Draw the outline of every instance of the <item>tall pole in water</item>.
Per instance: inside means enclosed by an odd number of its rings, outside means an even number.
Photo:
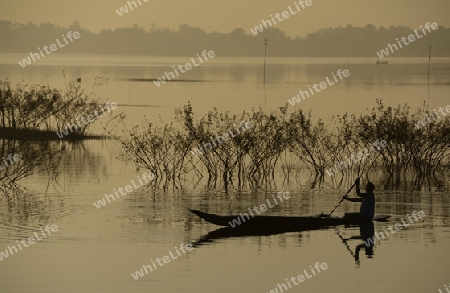
[[[133,79],[131,78],[129,85],[129,107],[131,103],[131,90]]]
[[[268,41],[267,37],[264,41],[265,48],[264,63],[264,84],[266,80],[266,63],[267,49]]]
[[[267,99],[266,86],[265,81],[266,83],[266,60],[267,52],[268,40],[269,39],[265,38],[264,43],[265,47],[264,64],[264,105],[267,106]]]
[[[430,104],[430,67],[431,51],[432,47],[430,44],[429,48],[429,52],[428,67],[428,107]]]

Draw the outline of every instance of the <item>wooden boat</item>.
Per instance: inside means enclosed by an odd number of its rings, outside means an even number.
[[[236,229],[271,229],[275,228],[287,231],[297,231],[319,229],[322,227],[326,227],[342,225],[358,225],[371,221],[356,216],[353,214],[348,214],[343,217],[312,216],[300,217],[270,216],[254,216],[254,217],[242,215],[223,216],[205,213],[197,210],[189,210],[193,213],[206,221],[216,225],[228,227]],[[378,215],[373,218],[373,221],[386,221],[391,216],[385,215]]]

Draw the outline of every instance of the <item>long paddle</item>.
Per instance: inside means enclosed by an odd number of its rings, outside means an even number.
[[[335,207],[330,213],[328,216],[329,218],[332,214],[339,206],[343,201],[344,199],[354,187],[356,184],[356,180],[347,192],[341,199],[337,205]],[[361,165],[359,163],[358,168],[358,177],[356,178],[360,178],[360,169]]]
[[[329,218],[332,214],[338,207],[343,201],[344,199],[350,192],[354,187],[356,184],[356,180],[347,192],[341,199],[337,205],[335,207],[330,213],[328,216]]]

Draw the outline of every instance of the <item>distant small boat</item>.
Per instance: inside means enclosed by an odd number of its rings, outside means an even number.
[[[93,74],[94,82],[94,84],[99,86],[103,85],[108,84],[109,80],[110,79],[106,78],[96,75]]]
[[[390,62],[388,61],[377,60],[376,63],[377,65],[381,64],[384,65],[382,64],[386,65]]]

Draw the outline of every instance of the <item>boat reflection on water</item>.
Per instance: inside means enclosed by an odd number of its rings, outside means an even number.
[[[360,236],[353,236],[346,239],[341,236],[339,231],[336,233],[341,239],[344,244],[353,257],[357,266],[359,266],[359,253],[363,247],[368,258],[372,258],[373,254],[374,239],[374,221],[383,222],[387,222],[390,217],[389,215],[375,215],[372,220],[368,219],[362,218],[359,213],[345,213],[345,217],[332,217],[322,214],[314,216],[291,217],[281,216],[256,216],[248,221],[236,226],[231,224],[232,220],[242,216],[222,216],[203,212],[196,210],[188,210],[207,222],[226,227],[208,233],[192,244],[195,247],[221,239],[236,237],[259,236],[267,236],[293,232],[300,232],[316,230],[320,230],[335,229],[339,226],[344,226],[346,229],[354,227],[360,227]],[[347,242],[350,240],[361,240],[364,242],[356,246],[355,253],[350,247]]]
[[[295,232],[299,232],[317,230],[333,229],[334,226],[327,227],[323,227],[313,226],[296,229],[292,229],[284,227],[257,227],[259,228],[253,227],[250,229],[246,227],[234,227],[236,228],[227,227],[221,228],[210,232],[203,236],[198,240],[192,244],[195,247],[206,244],[215,242],[221,239],[241,237],[258,236],[267,236],[280,234],[284,233]]]
[[[192,247],[198,247],[200,246],[214,243],[221,239],[242,237],[261,236],[268,236],[286,233],[310,231],[317,230],[323,230],[336,229],[336,226],[320,226],[313,225],[309,226],[305,226],[301,228],[292,229],[292,227],[256,227],[252,226],[251,228],[243,227],[237,227],[233,228],[229,227],[220,228],[210,232],[203,236],[198,240],[192,243]],[[344,228],[355,228],[359,226],[360,235],[354,236],[347,238],[342,237],[339,230],[336,232],[354,259],[356,267],[360,267],[360,258],[359,256],[361,248],[365,250],[365,254],[368,258],[372,258],[374,254],[373,247],[374,249],[374,242],[372,242],[374,235],[374,223],[370,221],[362,223],[359,225],[345,225]],[[351,240],[362,240],[363,242],[357,245],[354,252],[347,242]]]

